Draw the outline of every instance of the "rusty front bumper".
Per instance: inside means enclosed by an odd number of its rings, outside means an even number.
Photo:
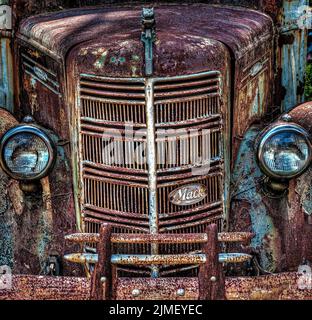
[[[29,276],[15,275],[12,280],[12,289],[4,290],[0,290],[0,300],[90,300],[91,281],[86,278],[51,277]],[[266,276],[239,278],[226,278],[226,298],[229,300],[312,300],[312,290],[305,289],[301,290],[298,287],[299,274],[295,273],[283,273]],[[127,297],[127,288],[123,286],[123,291],[118,295]]]

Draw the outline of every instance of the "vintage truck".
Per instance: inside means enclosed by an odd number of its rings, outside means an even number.
[[[311,9],[307,0],[204,1],[200,3],[160,1],[156,3],[121,1],[66,1],[0,0],[1,64],[0,93],[0,267],[13,272],[11,287],[0,290],[0,298],[7,299],[232,299],[312,299],[312,167],[312,102],[303,101],[308,32],[311,22]]]

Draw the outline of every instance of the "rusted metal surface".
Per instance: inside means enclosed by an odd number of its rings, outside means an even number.
[[[217,225],[212,225],[207,228],[206,239],[203,249],[203,254],[167,255],[111,255],[111,235],[112,227],[108,224],[102,224],[100,232],[100,241],[97,249],[99,253],[96,260],[94,255],[88,255],[96,264],[92,277],[92,298],[96,300],[116,298],[120,289],[118,285],[121,281],[118,275],[116,265],[120,266],[125,265],[149,265],[154,271],[152,278],[158,278],[156,282],[160,287],[155,294],[156,296],[163,295],[163,290],[160,285],[165,282],[159,278],[159,274],[156,265],[194,265],[200,264],[198,283],[199,283],[199,300],[212,300],[224,298],[224,280],[222,268],[218,261],[219,255],[218,236]],[[76,259],[87,258],[87,254],[74,255],[66,256],[66,259]],[[132,291],[133,296],[138,297],[140,290],[137,288]],[[144,284],[149,282],[144,282],[145,279],[136,279],[137,284]],[[166,292],[170,294],[172,288],[168,287]],[[181,296],[185,296],[185,289],[179,289],[184,291]],[[168,281],[169,286],[172,284],[172,279]],[[161,239],[164,235],[158,235]],[[179,279],[174,279],[178,283]],[[186,277],[186,283],[189,283]],[[133,294],[134,291],[138,293]]]
[[[112,247],[111,240],[111,234],[112,230],[111,226],[103,224],[101,227],[99,236],[101,240],[97,248],[99,253],[98,257],[99,261],[96,266],[92,276],[91,297],[94,300],[107,300],[111,298],[112,294],[112,275],[111,256],[112,252],[111,251]]]
[[[312,291],[308,289],[299,289],[298,282],[300,275],[295,273],[285,273],[260,277],[226,278],[226,300],[310,300],[312,299]],[[118,284],[117,299],[123,300],[148,299],[161,299],[168,298],[174,300],[180,299],[185,300],[189,298],[193,300],[197,299],[198,279],[194,278],[182,279],[175,279],[171,280],[163,279],[156,280],[150,279],[145,279],[139,282],[134,279],[121,279]],[[185,290],[185,296],[180,298],[176,293],[181,288]],[[139,290],[139,297],[134,297],[132,293],[135,289]],[[149,288],[156,288],[150,291]],[[159,284],[163,281],[163,285]]]
[[[116,300],[188,300],[199,300],[199,283],[197,278],[182,278],[140,279],[122,278],[117,280],[117,291]]]
[[[74,8],[90,6],[112,6],[112,2],[109,0],[52,0],[41,2],[33,0],[14,0],[10,1],[2,0],[5,2],[11,2],[15,12],[15,24],[17,24],[21,19],[29,16],[52,11],[59,11],[68,8]],[[282,5],[283,0],[265,0],[261,1],[255,0],[203,0],[199,1],[189,0],[184,1],[175,1],[172,3],[184,3],[184,4],[197,2],[201,3],[236,6],[245,7],[257,10],[260,10],[271,15],[274,19],[278,14],[278,12]],[[116,0],[113,4],[114,6],[119,5],[132,5],[132,6],[140,4],[149,5],[154,5],[154,1],[138,0]],[[167,1],[161,0],[156,3],[162,3],[169,4],[173,1]]]
[[[64,243],[63,239],[68,230],[76,230],[74,195],[72,183],[72,176],[69,129],[67,112],[64,101],[64,87],[59,84],[64,83],[63,72],[63,67],[55,61],[22,41],[22,47],[16,56],[16,63],[19,67],[19,83],[22,84],[19,95],[21,108],[16,112],[21,120],[26,115],[31,115],[37,123],[48,129],[57,147],[57,158],[55,167],[47,179],[41,182],[40,188],[47,191],[26,197],[29,209],[22,216],[19,227],[25,232],[25,236],[20,238],[16,246],[16,250],[22,250],[24,259],[29,260],[28,264],[22,259],[17,259],[16,272],[24,274],[31,273],[42,273],[47,259],[50,255],[62,257],[64,253]],[[63,273],[80,275],[80,270],[69,270],[65,263]],[[49,220],[44,219],[48,208],[49,214]],[[36,232],[27,232],[27,230],[36,230]],[[29,270],[26,266],[32,266]]]
[[[117,126],[125,120],[133,120],[138,127],[146,129],[147,118],[144,109],[146,92],[144,81],[139,82],[144,75],[144,50],[140,41],[141,27],[139,23],[140,8],[124,7],[119,9],[101,8],[77,9],[28,19],[21,24],[19,36],[19,59],[16,64],[21,66],[21,100],[24,104],[19,117],[31,113],[39,123],[53,130],[63,142],[71,141],[71,145],[59,148],[61,163],[47,180],[43,181],[43,205],[36,206],[37,198],[32,202],[27,214],[23,216],[24,206],[14,208],[23,217],[18,227],[28,231],[39,224],[39,241],[32,239],[37,236],[30,234],[15,247],[27,257],[17,269],[21,272],[40,272],[39,268],[27,269],[27,258],[34,266],[43,265],[43,258],[37,259],[38,254],[43,257],[52,252],[63,253],[65,245],[58,240],[66,233],[74,232],[75,226],[74,216],[76,210],[78,226],[85,216],[80,215],[79,194],[83,191],[82,182],[95,193],[104,188],[98,178],[104,175],[106,183],[110,184],[118,178],[119,182],[109,190],[111,206],[119,192],[120,199],[127,195],[126,203],[133,205],[128,213],[119,206],[107,212],[107,207],[101,201],[108,200],[100,197],[88,208],[84,232],[98,232],[99,223],[105,214],[116,227],[116,231],[150,232],[150,224],[137,215],[138,205],[147,214],[147,167],[141,167],[127,175],[123,172],[117,174],[103,168],[97,150],[91,147],[93,140],[89,137],[83,142],[77,127],[87,133],[97,131],[98,127],[92,121],[101,121],[101,125]],[[225,167],[218,167],[224,180],[220,182],[213,171],[212,185],[225,189],[214,200],[219,208],[208,206],[197,217],[209,223],[218,221],[220,231],[224,226],[218,217],[222,215],[232,231],[248,231],[256,235],[252,242],[252,248],[244,248],[248,254],[251,250],[258,256],[263,268],[270,271],[295,270],[302,259],[311,257],[311,246],[305,238],[310,235],[310,227],[307,223],[311,210],[309,202],[310,191],[308,184],[310,171],[291,185],[289,195],[282,199],[271,199],[261,191],[261,174],[254,160],[253,142],[261,127],[247,131],[251,124],[271,113],[273,73],[273,25],[271,19],[261,13],[250,10],[200,5],[155,6],[157,25],[157,39],[154,50],[155,76],[162,77],[188,75],[217,69],[223,84],[220,100],[212,97],[210,102],[218,111],[227,127],[220,130],[226,144],[224,157]],[[193,118],[176,112],[173,102],[167,115],[163,110],[168,94],[161,91],[169,85],[165,82],[155,89],[155,98],[158,102],[156,129],[174,122],[190,126]],[[174,232],[183,225],[183,232],[203,232],[202,220],[196,225],[193,218],[178,218],[178,211],[170,211],[173,217],[170,226],[160,220],[159,227],[162,232]],[[107,76],[111,79],[126,77],[137,80],[137,92],[132,93],[127,83],[125,101],[115,110],[114,101],[103,103],[103,98],[120,99],[119,85],[112,81],[107,88]],[[98,104],[91,104],[90,99],[78,101],[78,92],[101,99],[102,111],[109,107],[110,115],[92,115]],[[167,195],[171,187],[169,180],[160,181],[164,186],[159,208],[166,219],[170,205]],[[234,201],[232,207],[232,221],[228,221],[230,173],[230,160],[231,156],[234,169],[232,194]],[[281,57],[292,56],[293,37],[288,37],[282,46]],[[84,157],[95,165],[91,168],[88,163],[86,180],[81,179],[80,165],[76,162]],[[264,1],[262,9],[276,17],[274,9],[281,6],[281,1]],[[28,12],[42,12],[45,5],[29,1]],[[291,99],[299,95],[293,93],[298,83],[285,78],[285,70],[282,79],[291,89]],[[122,111],[133,97],[131,105],[136,111],[129,116]],[[179,178],[182,184],[188,181],[188,175],[170,177],[173,186]],[[232,154],[230,150],[230,112],[233,120],[232,143]],[[260,8],[256,1],[235,1],[242,4]],[[295,33],[294,43],[299,43],[302,50],[303,37]],[[79,143],[88,145],[83,156],[77,149]],[[229,84],[230,74],[234,75],[232,98]],[[46,7],[57,8],[57,1],[49,1]],[[184,246],[181,252],[191,251],[195,246]],[[29,214],[35,208],[35,224]],[[77,116],[79,107],[84,108],[84,114]],[[93,190],[94,176],[98,187]],[[150,254],[150,247],[142,249]],[[285,66],[290,60],[283,58]],[[13,187],[13,194],[20,196]],[[25,249],[27,242],[32,249]],[[162,247],[162,251],[168,251],[168,247]],[[220,84],[214,84],[219,91]],[[73,194],[77,197],[74,205]],[[98,75],[90,78],[90,73]],[[234,61],[231,66],[230,55]],[[283,69],[289,70],[289,65]]]
[[[252,126],[248,131],[241,143],[233,173],[232,182],[232,211],[230,217],[230,231],[248,231],[254,233],[255,237],[251,241],[251,247],[254,248],[256,255],[263,269],[271,272],[283,270],[282,245],[282,223],[283,219],[279,210],[279,206],[281,199],[272,198],[262,191],[261,183],[263,176],[256,161],[255,152],[256,140],[262,129],[262,126]]]
[[[82,208],[85,219],[86,231],[96,230],[101,221],[110,222],[115,228],[115,232],[122,232],[126,233],[136,231],[155,233],[174,232],[176,229],[178,233],[199,232],[206,225],[222,218],[222,210],[219,210],[222,193],[214,190],[222,188],[221,176],[217,172],[222,170],[221,161],[217,159],[212,175],[193,178],[190,170],[193,166],[192,163],[173,166],[168,163],[156,163],[156,151],[161,145],[164,149],[166,142],[165,138],[156,138],[156,129],[160,130],[164,127],[169,128],[176,125],[184,126],[187,131],[191,123],[180,121],[175,123],[166,118],[162,118],[161,111],[166,102],[174,105],[180,102],[178,97],[188,94],[198,95],[198,101],[201,101],[200,93],[193,92],[193,83],[207,82],[212,81],[217,83],[219,77],[217,72],[208,72],[191,76],[168,78],[152,78],[145,84],[146,102],[153,101],[153,103],[147,103],[146,122],[147,139],[142,139],[149,151],[147,159],[148,164],[129,166],[123,162],[120,166],[117,162],[105,167],[105,159],[99,159],[91,148],[92,142],[90,137],[94,136],[95,124],[99,119],[87,118],[85,112],[88,112],[88,104],[95,105],[90,95],[86,95],[86,83],[93,84],[103,83],[102,88],[107,87],[107,83],[115,87],[128,83],[137,86],[141,85],[142,95],[140,99],[144,99],[144,82],[141,78],[125,79],[102,78],[83,75],[83,87],[81,86],[82,99],[92,102],[83,103],[84,108],[81,120],[82,136],[82,164],[85,172],[82,176],[85,186],[82,200]],[[196,206],[189,205],[180,210],[176,206],[170,205],[169,194],[180,184],[190,183],[199,181],[207,186],[210,195]],[[157,245],[144,244],[143,253],[149,254],[151,249],[153,254],[158,254]],[[111,98],[105,89],[97,92],[104,95],[100,102],[107,104],[114,108],[109,102]],[[217,114],[221,111],[217,89],[214,94],[217,96],[210,101],[215,101],[214,109]],[[122,109],[132,106],[124,93],[118,93],[124,100]],[[190,244],[179,249],[181,253],[185,250],[191,251],[195,248],[195,244]],[[118,126],[122,125],[121,119],[110,118],[111,125]],[[136,253],[142,246],[128,246],[130,251],[124,253]],[[130,140],[126,142],[121,141],[121,149],[127,148],[134,143]],[[112,201],[111,196],[126,199],[123,203]],[[99,197],[94,197],[90,194],[97,194],[100,189],[108,191],[104,195],[100,193]],[[213,130],[219,131],[220,120],[216,119]],[[173,173],[173,167],[176,176],[180,178],[185,177],[185,181],[177,181]],[[90,217],[97,220],[97,226],[89,222]],[[159,109],[159,113],[154,116],[154,103]],[[101,121],[103,127],[109,125],[105,123],[107,115]],[[209,91],[209,87],[204,86],[200,89],[204,92]],[[173,90],[164,91],[162,87],[166,85]],[[191,116],[193,120],[193,128],[196,124],[194,116]],[[127,222],[126,217],[130,217],[133,219]],[[185,103],[189,103],[187,98],[183,98]],[[130,112],[122,111],[124,116]],[[126,154],[126,160],[132,154]],[[93,129],[88,123],[93,122]],[[211,123],[207,123],[207,127],[211,127]],[[99,176],[107,176],[105,180]],[[191,223],[197,219],[196,225]],[[97,166],[97,171],[91,168]],[[204,112],[209,112],[206,107]],[[116,174],[111,174],[112,169]],[[162,250],[172,250],[163,248]]]
[[[255,152],[256,140],[262,129],[262,125],[252,127],[242,142],[238,156],[239,161],[235,167],[233,179],[233,210],[231,216],[231,230],[240,231],[252,231],[255,235],[251,242],[251,246],[263,269],[272,272],[279,272],[287,270],[296,270],[303,261],[311,261],[312,246],[309,240],[311,236],[311,216],[312,212],[310,203],[311,199],[311,172],[310,168],[300,177],[291,181],[287,193],[278,197],[269,194],[263,187],[263,176],[255,160]],[[295,108],[288,113],[289,123],[297,123],[311,133],[311,101]],[[281,119],[273,124],[283,123]]]
[[[207,242],[207,238],[206,234],[180,234],[170,235],[162,234],[158,235],[146,234],[132,234],[112,234],[111,241],[113,243],[127,243],[131,244],[148,243],[157,243],[161,244],[176,243],[203,243]],[[247,242],[251,240],[255,234],[242,232],[236,233],[224,233],[218,233],[218,242]],[[80,233],[82,234],[75,234],[66,236],[65,239],[67,241],[79,243],[98,243],[100,240],[100,235],[98,234]]]
[[[19,218],[13,230],[15,234],[19,234],[14,243],[14,249],[17,255],[15,260],[14,271],[19,274],[44,274],[47,261],[51,255],[60,258],[64,255],[64,235],[77,230],[76,226],[74,196],[72,181],[72,173],[68,119],[63,98],[64,87],[59,84],[64,83],[63,68],[58,63],[27,44],[21,42],[22,48],[16,56],[16,62],[19,67],[20,84],[24,85],[20,87],[19,102],[23,107],[16,110],[16,114],[20,120],[27,115],[32,115],[36,122],[46,128],[57,146],[57,157],[55,166],[49,177],[43,180],[38,185],[40,191],[36,194],[27,194],[23,195],[24,206],[19,209]],[[73,268],[65,263],[61,268],[62,275],[80,275],[83,271],[79,268]]]
[[[222,267],[219,263],[219,254],[220,250],[218,240],[218,234],[217,225],[214,224],[208,227],[206,232],[207,236],[207,241],[203,247],[203,252],[206,256],[206,262],[199,267],[199,300],[212,300],[223,299],[225,296],[225,282]]]
[[[54,277],[32,276],[16,275],[12,277],[12,289],[0,290],[0,300],[64,300],[90,300],[90,280],[85,278],[65,277]]]
[[[0,134],[1,136],[7,131],[18,124],[18,123],[14,116],[8,111],[2,107],[0,107]]]
[[[45,267],[47,259],[50,255],[62,257],[64,253],[64,235],[75,230],[75,217],[68,215],[71,211],[72,199],[71,184],[63,174],[69,167],[68,161],[64,155],[64,147],[58,146],[58,156],[56,165],[50,177],[43,179],[39,185],[39,192],[35,195],[26,194],[20,189],[19,182],[14,180],[10,180],[7,175],[1,172],[1,206],[3,210],[1,217],[1,224],[0,241],[1,245],[0,260],[0,265],[9,265],[16,274],[44,274]],[[15,118],[7,111],[1,109],[0,134],[1,135],[14,126],[18,124]],[[80,275],[82,270],[79,267],[67,266],[64,264],[63,274]],[[57,144],[59,139],[54,136]]]
[[[296,123],[300,125],[304,128],[311,134],[312,134],[312,122],[311,124],[312,116],[312,101],[309,101],[294,108],[294,109],[287,113],[290,117],[290,121]]]
[[[284,273],[259,277],[226,278],[225,282],[226,294],[226,299],[231,300],[312,300],[312,291],[309,289],[299,289],[298,282],[300,279],[300,274],[296,273]],[[0,300],[90,300],[91,280],[86,278],[44,277],[31,276],[13,276],[13,283],[12,290],[0,291]],[[147,279],[123,278],[118,280],[117,287],[116,300],[155,300],[159,299],[182,300],[198,300],[199,290],[198,278]],[[185,291],[181,297],[181,289]]]
[[[139,255],[118,255],[112,256],[112,264],[123,265],[169,265],[191,265],[204,264],[207,260],[205,255],[201,254],[192,255],[187,253],[186,255],[153,255],[149,256]]]
[[[227,243],[236,242],[248,243],[255,235],[253,233],[243,232],[231,232],[227,233],[223,232],[218,235],[218,241],[221,242]]]
[[[162,109],[166,106],[164,99],[174,107],[179,103],[179,108],[183,107],[178,98],[169,95],[195,94],[191,86],[207,81],[220,82],[217,72],[209,72],[187,77],[181,77],[154,79],[150,80],[150,85],[154,87],[155,102],[158,111],[154,121],[149,121],[148,127],[144,124],[146,120],[144,116],[145,112],[140,112],[137,116],[144,131],[143,137],[148,132],[148,139],[139,139],[149,151],[147,161],[149,165],[137,163],[135,159],[132,164],[125,163],[124,159],[131,159],[137,142],[123,136],[117,139],[121,149],[127,150],[126,154],[117,155],[117,159],[122,159],[122,163],[114,163],[107,165],[108,149],[101,145],[99,153],[104,153],[103,157],[99,158],[92,145],[99,142],[102,134],[95,135],[94,131],[103,130],[107,126],[121,127],[133,104],[125,93],[118,93],[119,98],[123,97],[122,105],[118,114],[118,119],[111,117],[107,118],[107,113],[100,117],[94,117],[94,111],[90,112],[90,107],[95,108],[98,104],[88,92],[90,87],[103,82],[102,88],[108,87],[107,81],[117,89],[126,87],[122,82],[128,82],[142,91],[140,105],[144,105],[144,82],[141,78],[125,79],[117,79],[94,77],[84,75],[81,88],[83,110],[81,115],[82,157],[82,163],[85,173],[81,176],[85,184],[83,204],[83,211],[87,218],[105,219],[117,227],[122,227],[127,216],[134,218],[131,223],[133,228],[153,232],[170,230],[178,223],[180,229],[189,224],[198,217],[209,219],[210,213],[210,208],[214,208],[214,219],[219,218],[216,206],[220,207],[221,193],[216,194],[213,188],[208,186],[217,183],[219,189],[221,177],[217,173],[222,170],[219,158],[218,143],[214,143],[213,147],[216,164],[213,169],[214,173],[207,177],[199,175],[197,179],[205,185],[209,191],[209,196],[196,206],[186,205],[180,213],[177,206],[170,205],[170,192],[176,188],[177,184],[194,183],[196,178],[192,178],[190,170],[193,166],[189,158],[174,167],[167,160],[163,164],[156,155],[156,150],[169,146],[166,137],[161,137],[159,133],[162,129],[172,128],[179,125],[186,130],[191,126],[199,125],[205,128],[211,128],[219,135],[220,119],[218,115],[213,125],[208,121],[199,120],[195,122],[194,115],[190,116],[193,121],[184,122],[179,119],[180,110],[176,118],[178,122],[168,118],[169,111],[164,118]],[[208,98],[209,103],[198,94],[198,100],[190,100],[183,98],[185,105],[191,103],[196,106],[199,112],[201,104],[205,103],[205,110],[200,112],[200,117],[208,116],[213,113],[220,113],[219,96]],[[114,109],[116,105],[111,103],[111,96],[105,97],[110,93],[103,90],[98,92],[103,110],[107,107],[112,108],[111,112],[115,114]],[[121,204],[108,198],[111,193],[126,200]],[[104,195],[92,198],[91,193],[97,194],[100,189],[111,190]],[[173,168],[177,177],[185,177],[185,181],[175,182],[176,178],[173,174]],[[166,84],[174,89],[159,93]],[[150,118],[154,109],[149,107],[146,118]],[[209,92],[209,88],[203,85],[202,92]],[[188,143],[189,136],[184,135],[183,142]],[[204,205],[207,210],[206,218],[202,213]],[[180,216],[187,215],[184,225]],[[182,155],[181,151],[177,150],[179,160]],[[108,178],[99,180],[97,176],[104,176]],[[151,169],[147,180],[147,167]],[[202,150],[201,154],[205,155],[206,150]],[[152,148],[156,142],[158,148]],[[100,119],[101,129],[97,124]],[[149,92],[147,83],[145,90]],[[159,217],[156,215],[159,207]],[[113,212],[117,217],[111,217]],[[88,82],[88,89],[84,88]],[[118,180],[122,176],[123,182]],[[217,90],[213,95],[218,95]],[[157,131],[153,128],[156,124]],[[149,189],[149,201],[147,198]],[[200,211],[198,216],[194,214]],[[109,123],[104,122],[109,119]],[[114,170],[114,175],[110,172]]]
[[[148,265],[163,265],[168,266],[173,265],[196,265],[205,263],[207,260],[203,254],[199,254],[171,255],[124,255],[121,254],[117,255],[113,255],[111,259],[111,263],[118,265],[137,265],[141,266]],[[74,254],[69,254],[64,256],[65,260],[72,263],[83,264],[95,264],[99,262],[98,254],[82,253],[76,253]],[[241,263],[250,261],[253,257],[251,255],[240,253],[224,253],[219,255],[219,263]]]
[[[18,216],[23,208],[23,199],[19,190],[19,186],[17,182],[11,180],[0,168],[0,206],[1,210],[0,219],[0,266],[6,266],[13,267],[14,259],[14,217]],[[0,108],[0,136],[2,136],[5,132],[18,124],[15,118],[7,110]]]
[[[155,48],[155,75],[160,76],[179,75],[200,72],[211,69],[209,64],[213,63],[213,69],[221,70],[223,61],[218,54],[222,52],[222,46],[210,41],[215,40],[225,42],[232,50],[236,57],[240,57],[245,53],[271,37],[272,23],[268,17],[256,11],[244,10],[228,7],[213,7],[202,5],[188,5],[184,6],[154,6],[157,18],[157,42]],[[77,47],[78,53],[77,57],[82,73],[93,71],[102,75],[132,77],[133,73],[132,68],[136,67],[136,77],[143,76],[143,59],[132,61],[131,56],[136,55],[142,58],[142,46],[140,42],[140,26],[137,22],[137,18],[140,17],[140,9],[133,8],[110,9],[104,8],[64,11],[60,13],[28,19],[21,24],[20,29],[21,34],[45,46],[62,57],[67,53],[69,49],[82,42],[87,42]],[[210,59],[195,50],[198,45],[203,53],[204,47],[208,47],[214,45],[214,53]],[[115,63],[109,61],[114,57],[115,52],[119,52],[126,62],[118,65],[118,75]],[[171,41],[180,46],[179,50],[171,52],[172,57],[165,54],[166,48]],[[184,39],[186,34],[193,45],[185,48],[187,41],[176,41],[177,37]],[[105,48],[99,39],[99,33],[105,35]],[[201,24],[200,21],[206,21],[207,16],[211,17],[209,24]],[[131,52],[127,54],[123,41],[126,41],[126,47],[131,48]],[[180,52],[185,52],[185,56],[174,56]],[[85,60],[83,65],[79,63],[81,59]],[[176,67],[174,61],[181,61]],[[108,16],[110,23],[106,23]],[[227,22],[223,19],[227,16]],[[103,62],[101,66],[101,55]],[[206,43],[204,39],[209,39]],[[194,50],[194,54],[190,50]]]
[[[209,226],[206,234],[201,234],[195,235],[186,234],[185,237],[189,242],[191,238],[203,245],[202,250],[191,254],[170,254],[156,255],[152,253],[148,255],[112,254],[111,243],[133,243],[133,239],[138,243],[142,243],[151,244],[147,241],[150,240],[157,245],[161,243],[186,243],[182,238],[162,234],[154,235],[136,235],[135,238],[127,235],[111,234],[112,226],[104,223],[101,227],[100,234],[77,234],[66,237],[68,241],[81,243],[83,241],[92,241],[98,243],[97,250],[98,254],[82,253],[69,254],[64,257],[69,262],[84,264],[95,264],[95,270],[92,275],[92,295],[93,299],[108,299],[115,298],[114,294],[118,281],[118,268],[124,266],[150,266],[152,271],[152,278],[159,278],[159,276],[165,274],[156,266],[175,266],[186,265],[189,267],[178,270],[190,268],[189,266],[193,265],[191,269],[199,265],[199,272],[200,294],[199,296],[201,300],[220,299],[224,298],[224,276],[222,264],[232,264],[248,262],[252,259],[252,255],[237,253],[220,253],[219,241],[234,241],[235,235],[231,236],[224,233],[218,235],[218,228],[216,224]],[[254,235],[243,233],[236,234],[236,241],[241,242],[246,242],[246,239],[250,239]]]
[[[295,180],[291,181],[287,198],[283,204],[282,209],[286,209],[288,211],[288,215],[284,227],[283,233],[285,237],[285,242],[288,249],[285,257],[287,264],[293,268],[295,268],[303,262],[301,261],[311,261],[312,257],[312,248],[311,243],[309,240],[312,235],[312,224],[311,217],[312,213],[311,206],[311,167],[305,172],[305,173]],[[293,109],[289,114],[291,118],[291,122],[301,125],[305,129],[311,134],[311,124],[310,122],[312,105],[310,101]],[[287,229],[287,237],[285,235]]]
[[[283,274],[278,274],[259,277],[234,278],[226,280],[226,285],[227,299],[230,300],[312,300],[312,291],[308,288],[304,289],[299,287],[300,279],[300,273],[281,273]]]
[[[235,82],[236,92],[241,92],[238,82],[244,79],[247,92],[250,92],[250,99],[236,99],[234,110],[236,126],[242,123],[247,127],[250,121],[261,117],[266,111],[264,104],[270,93],[267,86],[271,78],[271,52],[268,48],[272,37],[272,21],[266,16],[258,12],[231,8],[212,7],[201,5],[160,7],[155,8],[157,20],[157,39],[154,58],[155,75],[162,76],[189,74],[209,70],[219,70],[223,84],[222,92],[223,108],[213,97],[211,101],[217,109],[222,107],[223,123],[228,126],[224,129],[225,155],[224,183],[214,174],[212,178],[213,184],[224,189],[224,199],[218,196],[215,200],[224,200],[224,209],[219,211],[209,207],[209,212],[198,216],[212,224],[222,212],[227,223],[229,193],[229,167],[230,163],[229,142],[230,131],[229,124],[229,80],[225,71],[229,69],[229,52],[220,41],[224,42],[230,47],[232,55],[237,59]],[[84,94],[90,94],[90,82],[94,82],[92,93],[103,95],[103,86],[98,84],[102,76],[127,76],[136,79],[143,75],[144,65],[142,46],[140,42],[140,25],[136,22],[139,15],[139,9],[131,10],[126,8],[116,9],[103,8],[65,11],[45,17],[31,18],[25,21],[20,28],[20,44],[24,47],[24,41],[31,43],[25,55],[36,61],[41,69],[61,75],[55,78],[57,84],[62,83],[64,70],[53,61],[64,63],[64,56],[73,47],[68,56],[67,69],[68,77],[75,80],[68,81],[68,91],[64,93],[69,109],[63,108],[62,98],[52,92],[53,102],[63,114],[69,114],[69,118],[74,120],[71,124],[72,128],[77,128],[76,113],[76,90],[82,90]],[[66,125],[61,127],[57,124],[63,122],[60,115],[56,115],[52,124],[47,117],[51,112],[39,107],[47,104],[46,98],[47,92],[40,98],[36,91],[52,90],[47,86],[35,80],[37,88],[28,87],[25,93],[25,99],[28,103],[28,110],[32,111],[42,124],[48,125],[60,134],[62,138],[67,139]],[[181,232],[199,232],[204,223],[192,224],[192,219],[175,219],[169,228],[164,224],[160,224],[161,231],[174,231],[182,221],[186,229]],[[86,225],[85,231],[97,232],[98,224],[93,223],[102,218],[104,212],[97,210],[104,205],[87,208],[93,215],[85,219]],[[117,218],[111,216],[121,212],[113,208],[110,214],[110,222],[117,224],[119,233],[124,231],[124,225],[137,209],[132,208],[130,213]],[[146,185],[146,178],[136,176],[134,181],[130,181],[137,189],[126,189],[135,196],[138,188]],[[139,221],[130,227],[140,232],[147,232],[148,222]],[[74,158],[74,184],[77,191],[80,183],[79,169]],[[97,166],[88,172],[93,176],[103,174],[102,167]],[[162,198],[160,209],[167,215],[168,198]],[[78,89],[78,73],[91,73],[100,75],[92,78],[84,74]],[[160,123],[176,121],[163,114],[159,113]],[[134,122],[144,126],[146,120],[139,110],[135,115],[143,117]],[[137,98],[139,102],[137,109],[145,103],[143,91]],[[245,131],[245,126],[233,129],[240,135]],[[83,130],[94,130],[95,125],[85,124]],[[74,132],[69,140],[78,141],[79,137]],[[77,154],[76,143],[72,144],[72,155]],[[159,107],[163,107],[161,95],[155,95],[159,100]],[[164,184],[163,193],[167,193],[171,187]],[[132,198],[130,203],[142,203],[142,200]],[[34,81],[32,75],[25,78],[27,83]],[[44,59],[41,51],[55,60]],[[111,120],[113,125],[119,124],[112,119],[102,118],[97,120]],[[210,23],[206,23],[206,15],[212,16]],[[98,38],[98,34],[103,34],[103,42]],[[84,121],[90,121],[90,115],[86,115]],[[188,53],[183,56],[176,56],[180,52]],[[175,51],[171,51],[171,43],[174,43]],[[115,178],[110,174],[105,181]],[[170,22],[171,27],[168,34],[167,26]],[[224,16],[228,16],[228,21],[224,21]],[[219,230],[223,227],[219,220]],[[107,16],[111,22],[106,24]],[[141,199],[147,193],[142,192]],[[189,117],[181,120],[190,121]],[[45,34],[44,39],[39,34]],[[79,216],[79,207],[76,211]],[[177,65],[178,60],[182,62]]]
[[[40,181],[39,186],[39,191],[35,194],[23,194],[23,201],[24,205],[19,212],[19,218],[12,217],[15,221],[13,230],[14,238],[13,246],[15,259],[13,269],[16,274],[45,274],[47,261],[50,256],[54,256],[59,257],[62,264],[61,273],[64,275],[82,275],[82,269],[78,266],[67,265],[62,263],[62,256],[64,255],[65,245],[64,237],[66,233],[76,230],[76,226],[75,217],[73,213],[73,200],[72,187],[71,183],[63,173],[69,171],[69,164],[64,153],[63,147],[59,146],[57,160],[56,164],[52,171],[50,176]],[[19,193],[15,193],[15,200]],[[58,143],[58,138],[54,137]],[[72,246],[73,250],[76,247]]]

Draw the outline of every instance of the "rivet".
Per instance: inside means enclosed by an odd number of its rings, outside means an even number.
[[[216,282],[217,280],[218,279],[214,276],[212,276],[210,280],[212,281],[210,282]]]
[[[177,295],[183,297],[181,296],[185,296],[185,290],[181,288],[182,289],[178,289],[177,291]]]
[[[135,297],[139,297],[141,293],[142,292],[138,289],[134,289],[132,292],[132,296]]]
[[[103,277],[100,279],[101,283],[105,283],[107,279],[105,278],[107,277]]]

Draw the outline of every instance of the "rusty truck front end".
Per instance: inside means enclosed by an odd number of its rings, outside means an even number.
[[[15,61],[6,65],[14,76],[14,84],[7,76],[6,110],[1,125],[1,187],[5,190],[1,205],[4,209],[0,229],[0,265],[8,265],[15,274],[29,275],[29,284],[35,275],[76,277],[86,274],[89,278],[37,278],[39,283],[67,283],[69,287],[82,289],[80,298],[105,299],[181,299],[312,298],[311,286],[300,291],[301,268],[308,270],[312,256],[311,161],[312,157],[311,102],[295,107],[303,101],[304,53],[307,48],[307,30],[302,27],[302,12],[293,11],[298,1],[289,9],[289,2],[264,1],[262,7],[242,1],[236,6],[217,1],[206,4],[159,4],[153,6],[103,5],[54,10],[49,13],[34,15],[47,9],[30,1],[25,12],[19,12],[24,1],[14,1],[5,7],[13,9],[13,32],[3,31],[4,45],[12,44],[4,52]],[[12,298],[20,296],[12,291],[4,291]],[[13,281],[16,288],[20,287],[17,276]],[[15,105],[10,98],[14,91]],[[309,8],[303,0],[300,6]]]

